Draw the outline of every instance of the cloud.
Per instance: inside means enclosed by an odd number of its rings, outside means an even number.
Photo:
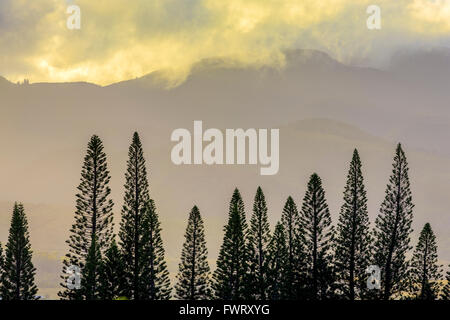
[[[0,74],[15,82],[27,77],[34,81],[86,81],[102,84],[106,84],[141,76],[156,70],[167,70],[166,76],[175,84],[185,78],[193,64],[204,58],[216,57],[231,58],[244,65],[269,65],[282,68],[284,61],[283,50],[294,48],[303,48],[324,50],[342,62],[369,61],[388,55],[397,48],[406,46],[447,44],[450,30],[450,0],[361,0],[356,3],[352,0],[230,0],[137,0],[133,1],[117,0],[41,0],[37,1],[17,0],[1,0],[0,5]],[[382,30],[371,31],[366,28],[367,8],[371,3],[381,7]],[[66,28],[67,8],[71,3],[81,7],[81,30],[70,30]]]

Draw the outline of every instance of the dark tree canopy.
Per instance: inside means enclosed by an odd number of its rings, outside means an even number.
[[[143,269],[141,278],[142,278],[140,291],[143,293],[139,296],[143,299],[150,300],[166,300],[171,298],[171,291],[169,275],[164,255],[165,253],[161,236],[161,229],[159,220],[153,200],[151,200],[146,204],[145,211],[142,223],[144,232],[142,239],[143,246],[139,264]]]
[[[126,285],[124,271],[124,263],[121,254],[117,245],[114,238],[110,246],[106,251],[103,259],[101,267],[100,290],[102,299],[107,300],[111,300],[116,299],[124,295]]]
[[[119,234],[121,250],[123,255],[125,268],[125,275],[127,283],[127,291],[123,293],[129,298],[139,300],[148,294],[143,291],[146,286],[143,276],[145,267],[143,263],[146,260],[142,256],[145,245],[144,240],[145,229],[144,222],[148,204],[150,200],[146,166],[141,142],[138,133],[135,131],[128,153],[127,170],[125,176],[125,190],[124,203],[122,209],[122,217]]]
[[[88,278],[93,281],[98,278],[97,267],[91,263],[90,270],[85,270],[86,264],[90,249],[94,252],[98,251],[95,255],[100,255],[104,253],[108,247],[113,234],[113,201],[109,198],[111,190],[109,189],[110,176],[107,166],[107,162],[106,155],[103,150],[103,144],[98,136],[93,135],[88,144],[87,151],[82,168],[80,183],[77,189],[79,192],[76,196],[76,202],[75,221],[70,230],[70,234],[69,239],[65,242],[69,245],[69,250],[63,263],[62,284],[61,282],[62,290],[57,294],[64,299],[98,299],[99,297],[96,284],[87,282]],[[82,287],[80,290],[76,289],[69,289],[67,285],[67,281],[70,275],[68,271],[71,265],[81,269]],[[93,254],[89,258],[94,259]],[[86,272],[91,273],[88,277]],[[95,238],[95,247],[93,244]]]
[[[5,254],[3,263],[3,270],[1,279],[0,296],[3,300],[33,300],[37,299],[37,288],[35,284],[35,274],[36,270],[33,265],[32,260],[32,253],[28,229],[28,223],[25,214],[24,208],[22,204],[15,203],[12,216],[8,239],[5,249]]]
[[[216,298],[226,300],[236,300],[248,298],[248,288],[246,283],[248,270],[247,233],[247,226],[243,201],[238,189],[235,189],[229,207],[228,223],[224,228],[224,236],[217,263],[217,267],[213,275],[213,281],[212,286]]]
[[[442,280],[441,267],[438,263],[437,247],[436,238],[429,223],[426,223],[421,231],[419,239],[412,258],[409,276],[410,286],[410,293],[414,298],[424,300],[434,300],[439,297],[440,287],[440,281]]]
[[[288,262],[289,258],[289,254],[285,236],[285,231],[283,226],[281,223],[277,223],[272,237],[268,247],[267,286],[267,291],[268,293],[267,298],[271,300],[283,300],[292,298],[289,289],[291,287],[289,281],[289,266]]]
[[[450,270],[448,270],[446,276],[446,283],[443,288],[441,295],[441,299],[444,300],[450,300]],[[450,269],[450,264],[449,267],[448,265],[449,269]]]
[[[81,292],[86,300],[94,300],[103,299],[101,292],[100,284],[102,273],[101,274],[102,263],[102,259],[99,246],[97,243],[97,239],[96,237],[91,241],[91,245],[88,251],[88,255],[86,259],[85,265],[83,269],[81,280]]]
[[[341,208],[340,214],[336,230],[336,236],[334,240],[335,252],[334,262],[338,288],[339,291],[345,299],[354,300],[362,297],[367,288],[366,281],[367,277],[366,272],[371,256],[370,248],[371,240],[369,229],[369,222],[366,193],[361,168],[361,161],[357,150],[355,149],[353,155],[347,177],[347,181],[344,193],[344,202]]]
[[[267,298],[267,271],[268,253],[267,249],[270,239],[270,229],[268,221],[266,200],[262,190],[259,186],[254,199],[253,212],[250,222],[249,234],[248,238],[249,246],[249,258],[250,280],[252,284],[252,288],[250,294],[253,298],[263,300]]]
[[[331,223],[331,218],[320,178],[315,172],[310,178],[303,201],[302,210],[300,216],[300,224],[301,230],[304,234],[303,240],[306,252],[307,282],[307,286],[309,299],[328,299],[331,295],[333,283],[331,265],[331,255],[330,251],[332,242],[333,230]]]
[[[194,206],[189,215],[188,222],[185,234],[185,240],[181,254],[181,261],[179,265],[179,271],[177,276],[178,282],[175,287],[176,291],[176,295],[178,299],[191,300],[204,300],[211,297],[211,292],[209,285],[210,268],[207,259],[208,251],[207,251],[203,221],[198,208]]]
[[[2,286],[2,281],[4,266],[4,259],[3,248],[1,242],[0,243],[0,296],[1,298]]]
[[[3,272],[4,264],[4,257],[2,244],[0,241],[0,293],[1,291],[1,281]]]
[[[300,225],[300,218],[297,207],[292,197],[289,196],[284,206],[281,219],[281,222],[285,236],[286,245],[288,254],[286,262],[286,266],[283,271],[286,275],[287,281],[285,290],[286,290],[287,299],[299,299],[304,298],[306,278],[306,257],[304,247],[304,235]]]

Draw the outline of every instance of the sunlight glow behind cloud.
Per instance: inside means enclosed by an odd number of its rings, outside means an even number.
[[[283,67],[283,50],[299,48],[324,50],[339,60],[345,62],[373,60],[404,46],[442,45],[446,43],[450,30],[450,0],[360,0],[357,4],[352,0],[170,0],[137,0],[133,1],[117,0],[36,0],[1,0],[0,5],[0,74],[14,82],[28,77],[32,82],[43,81],[86,81],[102,84],[107,84],[141,76],[157,70],[166,70],[167,79],[176,84],[185,78],[193,64],[205,58],[231,58],[244,65]],[[382,30],[371,31],[366,28],[367,8],[371,3],[381,7]],[[69,3],[81,6],[81,30],[69,30],[66,26],[67,15],[66,10]]]

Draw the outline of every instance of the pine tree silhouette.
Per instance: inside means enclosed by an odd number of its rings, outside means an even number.
[[[320,177],[314,173],[311,177],[307,186],[307,190],[303,202],[302,210],[300,216],[300,221],[301,229],[304,233],[304,247],[306,248],[307,260],[307,265],[309,297],[311,299],[325,299],[330,297],[333,283],[330,252],[333,236],[333,228],[331,224],[331,219]]]
[[[442,291],[441,295],[441,299],[444,300],[450,300],[450,270],[448,270],[446,276],[446,283]],[[450,264],[448,267],[450,268]]]
[[[36,295],[38,291],[34,281],[36,269],[34,267],[32,261],[32,253],[28,229],[28,225],[23,206],[22,204],[15,203],[9,233],[8,241],[5,248],[5,252],[1,282],[2,285],[0,295],[3,300],[33,300],[37,299]]]
[[[125,290],[126,285],[125,278],[124,269],[125,271],[124,263],[120,251],[114,239],[110,246],[106,251],[102,262],[101,269],[101,274],[99,286],[100,286],[100,295],[103,300],[113,300],[118,298],[122,296]]]
[[[410,282],[410,294],[417,299],[426,300],[434,300],[438,297],[440,290],[440,281],[442,280],[441,267],[438,262],[436,238],[429,223],[426,223],[421,231],[417,246],[416,246],[411,263],[411,267],[408,278]]]
[[[185,234],[185,240],[181,254],[181,261],[179,265],[179,272],[177,276],[178,282],[175,287],[176,291],[176,298],[186,300],[204,300],[210,298],[211,294],[209,283],[210,268],[207,259],[208,252],[206,246],[203,221],[198,208],[195,205],[190,212],[187,226]]]
[[[153,300],[166,300],[171,298],[171,291],[169,275],[164,257],[165,252],[163,246],[163,242],[161,236],[161,231],[160,224],[153,200],[149,200],[145,208],[145,212],[142,223],[144,231],[142,238],[143,246],[139,264],[143,266],[142,281],[142,287],[140,296],[142,299]]]
[[[291,298],[291,294],[289,291],[289,275],[288,270],[289,266],[288,262],[289,258],[289,254],[285,236],[285,231],[283,225],[279,222],[276,226],[272,237],[268,247],[267,280],[267,290],[268,294],[267,298],[271,300],[282,300]]]
[[[253,205],[253,213],[251,218],[248,238],[249,246],[249,259],[250,283],[252,283],[249,294],[253,297],[257,299],[263,300],[267,298],[267,260],[268,256],[267,247],[270,241],[270,229],[267,214],[267,208],[264,194],[261,188],[258,186]]]
[[[127,283],[127,290],[123,293],[129,298],[139,300],[148,294],[143,291],[146,286],[142,277],[144,270],[143,262],[146,260],[141,257],[144,246],[143,238],[145,233],[144,223],[144,217],[146,213],[146,207],[150,200],[148,186],[147,175],[141,141],[137,132],[135,132],[128,153],[127,170],[125,176],[125,189],[124,204],[122,208],[122,217],[119,234],[121,251],[124,259],[125,271],[125,275]]]
[[[304,242],[303,233],[300,226],[300,218],[297,207],[292,197],[289,196],[284,206],[281,221],[285,235],[286,244],[288,252],[288,255],[286,263],[286,267],[283,271],[286,273],[285,277],[287,278],[286,291],[286,298],[290,300],[305,298],[306,291],[305,293],[306,272]]]
[[[98,136],[93,135],[89,142],[81,173],[81,181],[78,187],[79,192],[76,196],[76,204],[75,221],[70,230],[70,234],[69,239],[65,242],[69,245],[69,250],[63,263],[63,271],[61,276],[62,282],[61,281],[62,290],[57,294],[64,299],[99,299],[98,292],[93,293],[85,288],[75,289],[68,288],[67,281],[70,275],[68,272],[70,266],[74,266],[81,270],[81,279],[87,277],[84,273],[87,258],[91,247],[96,250],[101,254],[108,248],[113,232],[113,201],[109,198],[111,190],[108,185],[110,180],[110,175],[107,167],[106,156],[103,150],[103,144]],[[91,265],[89,272],[95,272],[89,277],[92,279],[98,279],[97,268]],[[91,288],[95,288],[96,284],[82,280],[82,284]],[[96,239],[96,247],[91,244]]]
[[[410,243],[411,225],[413,217],[413,206],[411,195],[408,173],[408,165],[405,154],[399,143],[395,153],[392,173],[387,186],[385,198],[380,209],[380,213],[375,222],[374,239],[375,237],[374,252],[374,265],[380,266],[381,272],[381,298],[387,300],[393,297],[398,297],[402,291],[406,289],[406,282],[408,266],[405,256],[406,252],[413,248],[408,244]]]
[[[3,248],[1,242],[0,243],[0,298],[1,300],[2,286],[2,281],[4,269],[4,259]]]
[[[244,204],[238,189],[235,189],[230,203],[229,210],[228,224],[224,228],[224,233],[223,243],[220,249],[219,256],[217,262],[217,267],[213,275],[213,281],[212,286],[216,298],[226,300],[236,300],[248,298],[248,288],[245,282],[247,279],[248,266],[247,225],[245,215]]]
[[[100,249],[97,243],[97,236],[91,242],[86,261],[82,274],[81,281],[81,289],[82,293],[86,300],[94,300],[103,299],[101,292],[99,283],[100,283],[102,274],[101,270],[102,266],[102,259]]]
[[[369,229],[369,220],[367,208],[367,201],[361,168],[361,161],[357,150],[355,149],[348,174],[344,194],[344,203],[341,208],[334,244],[335,248],[335,270],[338,283],[338,288],[342,293],[345,299],[354,300],[357,298],[361,298],[367,287],[366,282],[367,277],[366,272],[371,256],[370,248],[371,240]]]

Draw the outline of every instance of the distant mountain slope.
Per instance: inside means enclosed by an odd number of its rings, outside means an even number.
[[[448,81],[450,77],[450,48],[435,48],[428,50],[417,50],[412,52],[408,51],[401,51],[392,57],[389,69],[395,73],[411,79],[424,80],[434,79],[438,81],[433,81],[427,84],[432,85],[440,84],[450,89],[450,82]],[[424,84],[429,81],[423,81]],[[440,85],[438,89],[442,88]]]
[[[0,90],[3,90],[11,88],[14,84],[13,84],[6,79],[4,77],[0,76]]]

